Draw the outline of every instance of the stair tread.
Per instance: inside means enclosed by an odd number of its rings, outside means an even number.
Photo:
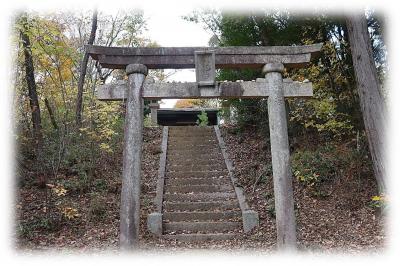
[[[209,221],[222,220],[237,219],[241,219],[241,212],[239,211],[226,210],[224,211],[196,211],[184,212],[180,211],[170,212],[164,212],[163,217],[163,221],[175,222],[186,221],[191,221],[195,220],[200,221]]]
[[[210,184],[212,185],[195,185],[175,186],[170,186],[166,185],[164,189],[165,193],[175,193],[173,192],[180,193],[185,193],[206,192],[226,192],[233,191],[234,189],[231,184],[219,185],[214,185]]]
[[[230,192],[207,192],[189,193],[164,193],[164,196],[168,196],[167,197],[171,195],[185,196],[198,197],[203,197],[201,196],[208,197],[228,197],[232,196],[236,197],[236,195],[234,191]]]
[[[180,185],[174,186],[176,185],[164,186],[170,189],[185,188],[200,188],[213,187],[211,188],[218,187],[216,188],[223,187],[231,187],[230,183],[226,182],[227,183],[219,184],[190,184]]]
[[[219,173],[211,172],[197,172],[193,173],[181,172],[167,172],[165,178],[168,179],[179,179],[198,178],[214,178],[221,177],[230,178],[228,177],[228,173],[227,171],[225,172],[217,172]]]
[[[179,222],[165,222],[166,225],[236,225],[241,226],[241,224],[240,222],[222,221],[183,221]]]
[[[181,171],[178,173],[184,174],[188,174],[201,173],[205,173],[209,174],[207,173],[213,174],[224,173],[228,172],[228,170],[224,171],[219,170],[213,171],[215,170],[205,170],[203,171]]]
[[[216,164],[212,166],[208,165],[176,165],[170,166],[172,165],[167,166],[167,171],[170,172],[185,172],[188,170],[192,170],[196,169],[206,171],[208,171],[212,169],[215,170],[222,170],[220,171],[226,170],[226,166],[224,165],[218,165]]]
[[[236,232],[241,230],[242,223],[238,222],[225,222],[227,221],[219,222],[213,222],[207,221],[205,222],[165,222],[163,226],[165,233],[171,232],[180,233],[178,232],[192,233],[196,232],[213,233],[217,232],[221,233],[226,232]]]
[[[187,202],[177,201],[165,201],[164,204],[164,210],[167,211],[192,211],[201,210],[205,211],[218,210],[224,211],[225,210],[239,210],[240,206],[237,200],[225,200],[223,201],[200,201],[196,202],[192,201]]]
[[[222,166],[226,167],[225,163],[221,160],[215,160],[201,161],[197,162],[193,160],[188,161],[184,161],[174,160],[175,161],[168,162],[168,166]]]
[[[165,203],[177,203],[194,204],[209,204],[207,203],[214,204],[227,204],[236,203],[239,201],[236,199],[230,200],[226,199],[225,200],[213,201],[206,201],[192,202],[186,203],[188,202],[179,202],[169,201],[165,201]]]
[[[165,186],[169,186],[188,185],[192,185],[211,184],[216,184],[220,185],[225,184],[227,185],[230,184],[230,180],[226,177],[219,177],[215,178],[187,178],[175,179],[171,179],[169,178],[165,179]]]
[[[243,237],[239,234],[231,233],[217,233],[209,234],[211,233],[206,234],[202,233],[199,233],[195,234],[168,234],[161,236],[166,239],[176,240],[184,242],[196,242],[213,241],[211,240],[218,241],[222,241],[241,238]]]
[[[178,193],[172,194],[164,194],[164,200],[169,201],[193,202],[202,201],[206,199],[210,201],[211,200],[225,199],[229,198],[233,199],[236,198],[236,194],[233,192],[223,192],[224,194],[223,195],[216,193],[206,193],[186,194],[180,194],[182,193],[176,194]]]
[[[170,126],[169,130],[167,148],[167,154],[165,170],[165,179],[163,191],[163,208],[162,218],[163,238],[186,242],[202,242],[210,240],[219,241],[240,238],[243,230],[242,213],[239,202],[229,176],[229,172],[224,161],[218,139],[215,133],[214,127],[180,126]]]

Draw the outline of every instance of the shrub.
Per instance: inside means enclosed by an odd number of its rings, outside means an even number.
[[[198,119],[196,122],[199,126],[203,127],[208,126],[209,122],[208,120],[208,116],[207,114],[204,110],[200,113],[202,114],[197,115]]]
[[[324,181],[332,179],[337,175],[338,167],[340,163],[338,156],[334,153],[334,147],[330,145],[326,145],[321,147],[314,151],[306,150],[301,150],[294,153],[292,157],[292,165],[293,173],[297,180],[306,185],[312,187],[320,185]]]
[[[236,126],[232,126],[234,127],[227,127],[227,132],[230,134],[235,135],[239,135],[243,134],[244,128],[242,127]]]
[[[30,239],[37,233],[46,231],[47,232],[53,232],[58,231],[61,227],[61,222],[60,224],[61,218],[58,214],[53,214],[53,215],[49,217],[41,216],[36,216],[31,219],[31,220],[19,222],[17,226],[17,231],[18,235],[25,238]]]
[[[383,195],[378,195],[380,196],[375,196],[371,197],[371,201],[369,202],[369,206],[376,209],[383,209],[387,208],[387,201],[385,196]]]
[[[267,207],[267,212],[270,216],[272,218],[276,218],[276,216],[275,205],[271,205]]]
[[[107,206],[106,202],[103,198],[96,194],[93,194],[89,209],[89,214],[90,220],[95,221],[99,221],[104,219],[106,214]]]
[[[103,179],[95,179],[93,182],[93,187],[97,189],[95,190],[106,191],[108,187],[108,186],[107,182]]]
[[[333,180],[339,176],[352,179],[356,178],[361,185],[361,178],[371,176],[373,171],[371,161],[368,155],[368,146],[361,141],[357,141],[355,146],[352,140],[346,144],[328,143],[313,150],[302,149],[295,152],[292,156],[292,168],[294,177],[296,177],[299,182],[313,189],[312,195],[318,197],[327,197],[331,193],[327,193],[320,190],[321,186],[324,182]]]
[[[146,115],[144,118],[143,122],[143,126],[146,127],[152,127],[154,126],[152,122],[151,117],[150,115]]]
[[[71,194],[84,193],[88,191],[89,191],[90,186],[88,176],[85,174],[79,177],[72,177],[68,179],[62,180],[60,181],[64,187],[67,191],[71,192]]]

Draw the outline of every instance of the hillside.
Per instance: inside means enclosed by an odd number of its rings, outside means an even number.
[[[74,250],[79,252],[101,250],[118,250],[118,242],[120,186],[121,152],[117,152],[115,156],[99,163],[104,168],[97,172],[91,186],[84,188],[74,176],[61,175],[59,180],[54,180],[54,184],[64,184],[65,193],[59,197],[55,196],[50,210],[45,210],[46,189],[38,189],[33,182],[26,182],[19,190],[19,197],[16,203],[18,230],[17,245],[20,250]],[[343,173],[343,175],[324,183],[320,194],[316,194],[309,188],[294,178],[295,205],[298,230],[298,242],[300,249],[321,251],[334,250],[342,250],[347,252],[368,251],[377,252],[385,247],[384,220],[378,209],[370,206],[371,198],[378,193],[373,175],[359,177],[350,173]],[[190,244],[158,239],[146,230],[146,217],[153,209],[161,140],[161,128],[144,128],[144,142],[141,210],[141,247],[146,250],[197,249],[217,248],[222,250],[251,249],[275,250],[276,235],[274,215],[272,178],[269,171],[270,159],[269,145],[265,142],[266,138],[252,129],[239,133],[232,127],[223,127],[222,132],[240,184],[245,190],[249,204],[260,214],[260,227],[248,234],[244,239],[200,244]],[[58,206],[74,206],[76,213],[72,213],[71,219],[61,218]],[[49,194],[55,190],[48,189]],[[299,150],[307,147],[298,147]]]

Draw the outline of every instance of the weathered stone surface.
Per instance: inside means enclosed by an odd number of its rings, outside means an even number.
[[[177,234],[163,235],[163,238],[168,239],[173,239],[184,242],[196,242],[213,241],[217,241],[233,239],[239,239],[243,237],[239,234],[225,233],[222,234],[221,233],[217,234]]]
[[[192,178],[170,179],[166,179],[166,185],[175,186],[197,185],[219,185],[223,184],[227,182],[227,178],[225,177],[221,177],[223,178]]]
[[[263,68],[262,71],[264,74],[272,72],[277,72],[282,73],[284,69],[284,65],[281,63],[268,63],[270,64],[266,64]]]
[[[171,221],[175,222],[192,220],[201,221],[215,220],[230,219],[240,219],[241,217],[241,212],[239,211],[235,211],[230,210],[226,211],[222,211],[224,212],[218,211],[219,212],[211,211],[204,211],[186,212],[188,211],[182,212],[164,212],[163,217],[166,221]]]
[[[154,126],[158,125],[157,124],[157,111],[160,107],[160,104],[157,102],[152,102],[148,105],[150,109],[151,124]]]
[[[120,247],[123,249],[132,249],[138,247],[140,212],[140,185],[141,169],[143,117],[143,100],[140,93],[145,77],[143,73],[131,73],[128,78],[128,91],[127,95],[124,137],[123,160],[122,186],[121,195],[120,220]]]
[[[161,148],[162,151],[160,155],[160,161],[159,166],[157,183],[156,190],[156,196],[154,200],[154,203],[156,207],[156,211],[160,213],[162,212],[162,207],[164,190],[165,178],[166,163],[168,142],[168,137],[169,129],[166,125],[163,129],[163,135],[162,139]]]
[[[161,237],[163,229],[162,228],[162,213],[156,212],[148,215],[147,224],[148,230],[152,233]]]
[[[195,63],[196,77],[196,81],[199,85],[200,86],[211,86],[215,84],[215,53],[214,49],[209,51],[195,51]]]
[[[247,232],[256,226],[258,226],[258,216],[257,212],[250,210],[250,209],[246,201],[244,193],[243,188],[237,185],[237,178],[234,176],[232,163],[229,159],[228,155],[226,152],[226,147],[221,135],[221,133],[218,126],[214,126],[214,128],[219,144],[224,160],[229,173],[228,175],[230,178],[236,194],[242,212],[243,226],[244,231]]]
[[[163,222],[164,234],[174,234],[180,239],[187,239],[183,235],[189,234],[188,239],[201,239],[205,241],[209,237],[204,237],[204,233],[224,233],[228,231],[242,231],[242,220],[240,206],[231,183],[224,160],[220,151],[217,138],[212,127],[175,127],[170,127],[170,137],[174,143],[168,146],[168,160],[163,209]],[[194,156],[187,156],[190,152]]]
[[[211,233],[209,232],[226,232],[230,231],[239,230],[241,227],[241,223],[237,222],[229,222],[225,221],[221,222],[215,221],[210,221],[206,222],[170,222],[165,224],[165,231],[168,232],[181,232],[183,231],[187,233],[188,232],[197,232],[199,231]]]
[[[201,192],[227,192],[232,190],[232,186],[228,184],[218,185],[211,185],[208,184],[204,185],[189,185],[185,186],[181,185],[177,186],[169,186],[167,190],[171,193],[189,193],[194,192],[192,193]]]
[[[216,54],[215,59],[215,67],[220,69],[229,68],[260,68],[267,63],[278,63],[282,62],[286,67],[293,68],[304,67],[311,60],[311,53],[306,53],[304,54],[295,54],[291,55],[277,54],[254,54],[236,55]],[[195,68],[195,62],[194,55],[176,56],[167,55],[167,56],[125,56],[117,55],[119,56],[102,55],[97,58],[100,64],[103,68],[123,69],[130,64],[141,64],[145,65],[150,69],[178,69]]]
[[[183,194],[170,194],[168,193],[164,194],[164,200],[169,201],[182,201],[180,202],[187,201],[209,201],[228,200],[232,200],[236,199],[236,194],[233,192],[220,192],[210,193],[207,192],[203,193]]]
[[[190,171],[174,172],[170,172],[166,174],[166,177],[169,178],[202,178],[215,177],[226,176],[228,173],[228,171],[224,170],[226,171]],[[178,159],[181,157],[177,157]]]
[[[281,67],[274,65],[264,67],[267,71],[265,78],[267,84],[271,89],[271,94],[268,100],[268,110],[270,131],[270,135],[272,162],[274,190],[276,216],[277,234],[277,244],[280,249],[292,249],[296,248],[296,226],[294,212],[294,206],[292,182],[292,178],[290,166],[290,161],[286,114],[283,90],[282,72],[270,72],[273,71],[283,71],[283,64]]]
[[[294,46],[275,46],[267,47],[263,46],[241,47],[170,47],[148,48],[141,47],[137,48],[117,47],[88,46],[86,47],[89,54],[93,59],[98,60],[103,67],[114,68],[125,68],[126,65],[133,64],[145,64],[149,69],[176,68],[195,68],[195,51],[207,53],[211,51],[215,51],[215,66],[218,68],[257,68],[269,63],[283,63],[287,67],[301,67],[308,63],[312,57],[320,51],[322,44],[314,44],[316,45]]]
[[[194,170],[201,171],[207,171],[211,168],[214,170],[222,171],[227,169],[226,168],[224,165],[220,164],[211,164],[211,163],[208,165],[198,165],[194,164],[188,165],[190,164],[182,165],[174,165],[168,166],[168,170],[171,172],[191,171],[196,171]],[[196,152],[194,152],[192,157],[196,156]],[[203,152],[207,151],[207,149],[204,149]]]
[[[247,233],[251,231],[251,230],[259,225],[259,217],[257,212],[253,210],[247,210],[242,212],[243,225],[243,229],[245,233]]]
[[[265,98],[270,96],[271,92],[271,88],[264,82],[256,82],[246,81],[244,82],[218,82],[214,88],[205,90],[198,87],[197,82],[175,83],[149,83],[145,82],[144,88],[141,96],[146,99],[185,99],[208,98]],[[119,82],[99,86],[96,91],[96,95],[99,100],[121,100],[125,99],[127,94],[126,92],[127,88],[124,81],[117,81]],[[289,81],[283,83],[283,93],[284,97],[309,97],[313,96],[312,86],[311,82],[304,83]]]
[[[259,54],[264,54],[268,55],[275,54],[289,55],[296,54],[305,54],[310,53],[315,56],[320,50],[322,46],[322,42],[318,44],[295,46],[245,46],[223,47],[111,47],[91,45],[86,45],[86,50],[95,60],[101,55],[110,55],[117,56],[115,55],[138,56],[168,56],[172,55],[175,56],[194,55],[194,51],[207,51],[211,50],[215,51],[215,54],[236,55]]]
[[[148,72],[148,70],[146,66],[142,64],[128,64],[126,68],[126,74],[129,75],[135,73],[139,74],[143,74],[143,75],[147,76]]]

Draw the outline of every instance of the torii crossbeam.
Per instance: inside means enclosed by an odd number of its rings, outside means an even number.
[[[296,224],[295,220],[292,181],[292,176],[290,168],[286,113],[284,101],[284,97],[312,97],[312,86],[310,82],[303,83],[281,78],[284,68],[303,67],[320,51],[322,44],[301,46],[241,47],[171,47],[149,48],[144,47],[134,48],[90,46],[85,47],[89,54],[94,60],[98,60],[101,66],[106,68],[125,69],[128,76],[128,80],[100,86],[95,93],[99,100],[121,100],[126,99],[126,109],[120,218],[120,246],[127,249],[137,247],[139,230],[141,157],[142,153],[143,99],[186,98],[268,98],[268,108],[274,188],[278,247],[292,249],[296,248]],[[196,68],[196,82],[180,83],[159,83],[145,79],[149,69],[180,69],[183,68]],[[215,68],[262,68],[266,78],[254,81],[226,82],[216,82],[215,77]]]

